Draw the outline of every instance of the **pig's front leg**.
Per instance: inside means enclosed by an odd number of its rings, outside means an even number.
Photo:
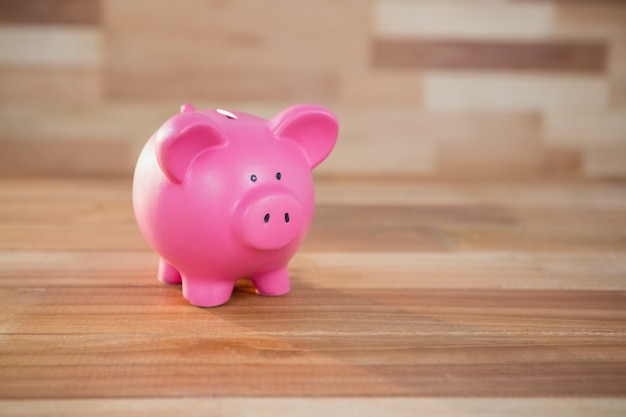
[[[271,296],[277,296],[287,294],[290,290],[290,281],[287,266],[268,272],[254,276],[251,279],[258,293],[262,295]]]
[[[184,297],[193,305],[201,307],[213,307],[221,305],[227,302],[231,297],[234,286],[234,280],[214,279],[210,277],[194,277],[182,276],[182,288]]]
[[[159,262],[157,276],[158,280],[163,283],[172,285],[181,284],[182,281],[180,272],[166,261],[162,258],[159,258]]]

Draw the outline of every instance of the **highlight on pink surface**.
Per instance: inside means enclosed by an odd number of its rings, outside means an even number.
[[[337,140],[338,124],[336,117],[327,109],[313,105],[296,105],[284,110],[269,121],[250,114],[220,109],[198,111],[190,104],[183,104],[180,113],[166,121],[147,142],[138,159],[133,182],[133,205],[136,219],[142,234],[160,257],[157,276],[160,281],[169,284],[182,283],[184,297],[194,305],[205,307],[221,305],[230,299],[235,283],[239,278],[249,278],[260,295],[282,295],[290,291],[288,263],[304,239],[312,222],[314,210],[314,195],[312,170],[330,154]]]
[[[181,105],[180,109],[180,113],[192,112],[196,111],[196,109],[193,105],[189,103],[184,103],[186,104]]]

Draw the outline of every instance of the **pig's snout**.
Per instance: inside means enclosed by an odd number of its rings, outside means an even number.
[[[281,249],[295,240],[302,227],[302,207],[295,197],[286,192],[268,194],[258,194],[244,200],[240,206],[240,219],[239,226],[241,235],[246,243],[255,248],[265,250]]]

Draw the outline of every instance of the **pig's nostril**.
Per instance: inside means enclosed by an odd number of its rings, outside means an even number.
[[[291,220],[290,219],[289,213],[285,213],[284,218],[285,218],[285,222],[287,223]]]
[[[264,217],[264,222],[267,223],[268,223],[270,219],[270,215],[268,212]]]

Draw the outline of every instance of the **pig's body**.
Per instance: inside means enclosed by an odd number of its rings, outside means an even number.
[[[187,105],[182,114],[173,117],[150,138],[140,155],[134,177],[133,200],[137,222],[145,238],[160,256],[158,278],[165,283],[182,283],[184,296],[195,306],[216,306],[228,301],[237,278],[250,278],[260,294],[268,295],[286,294],[290,289],[287,265],[305,237],[313,218],[314,196],[311,170],[327,156],[335,143],[337,132],[336,119],[327,110],[314,106],[294,106],[268,121],[250,115],[212,110],[199,112]]]

